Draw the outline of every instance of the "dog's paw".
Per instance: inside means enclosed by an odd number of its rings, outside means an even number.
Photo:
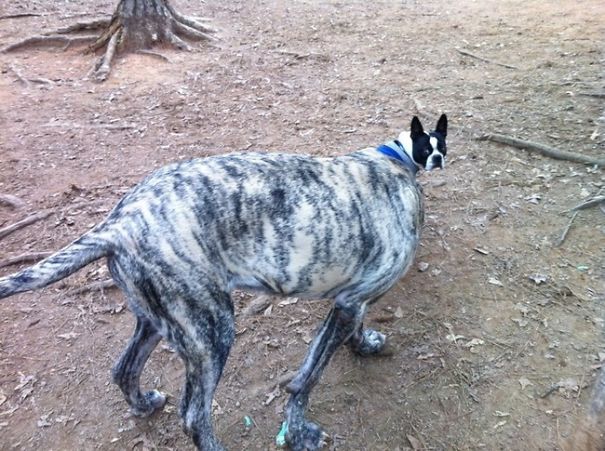
[[[351,347],[353,351],[363,356],[370,355],[382,354],[385,349],[386,339],[385,335],[375,330],[367,328],[363,330],[361,336],[361,340],[355,343],[351,343]]]
[[[315,451],[326,447],[330,436],[324,432],[317,424],[309,421],[305,421],[298,425],[297,424],[289,425],[286,434],[286,441],[290,450],[295,451]]]
[[[155,412],[162,409],[166,402],[166,396],[157,390],[152,390],[144,393],[141,402],[136,405],[131,407],[131,411],[133,415],[144,418],[150,416]]]

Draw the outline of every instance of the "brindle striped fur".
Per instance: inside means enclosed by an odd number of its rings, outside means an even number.
[[[135,414],[146,416],[163,406],[166,398],[156,390],[141,392],[138,381],[146,360],[162,337],[175,346],[186,365],[186,380],[180,408],[186,431],[191,434],[197,447],[204,450],[222,449],[212,430],[211,400],[234,338],[234,313],[230,294],[233,289],[249,289],[305,298],[333,298],[335,304],[311,345],[303,365],[288,388],[291,394],[286,410],[287,440],[292,450],[319,449],[324,438],[320,428],[303,418],[310,392],[334,351],[345,342],[362,355],[376,353],[384,346],[385,336],[361,325],[366,307],[389,289],[411,265],[418,243],[423,217],[422,197],[413,172],[396,160],[370,148],[341,157],[325,158],[279,154],[232,154],[172,164],[150,175],[119,202],[105,221],[62,250],[34,266],[0,280],[0,298],[47,285],[65,277],[94,260],[106,256],[112,277],[125,294],[137,320],[134,336],[113,370],[113,376]]]

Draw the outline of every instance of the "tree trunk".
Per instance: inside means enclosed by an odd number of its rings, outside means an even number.
[[[114,34],[118,34],[117,44],[120,51],[133,51],[150,48],[157,43],[166,43],[171,44],[182,50],[191,50],[188,44],[179,37],[179,35],[190,39],[212,39],[206,32],[212,31],[203,25],[190,18],[183,16],[173,9],[168,0],[120,0],[109,26],[93,46],[94,50],[100,48],[109,42]]]
[[[196,40],[215,40],[211,33],[215,31],[204,24],[198,19],[183,15],[174,9],[168,0],[120,0],[111,20],[98,19],[88,22],[80,22],[53,32],[30,37],[0,49],[0,52],[7,52],[30,45],[62,45],[66,48],[75,43],[93,42],[89,49],[93,51],[106,47],[104,54],[97,63],[93,71],[95,78],[99,81],[106,80],[111,69],[111,63],[116,52],[131,52],[135,51],[151,53],[157,56],[163,56],[147,51],[156,44],[162,43],[171,45],[181,50],[192,50],[191,46],[181,38]],[[69,37],[65,35],[89,30],[102,30],[100,36],[92,35]]]
[[[111,69],[111,62],[116,50],[123,51],[135,51],[150,48],[157,43],[165,43],[170,44],[181,50],[193,50],[181,37],[185,37],[194,40],[204,40],[215,39],[207,33],[214,31],[196,20],[181,14],[174,9],[167,0],[120,0],[108,27],[95,43],[90,47],[93,51],[107,45],[107,50],[96,66],[94,72],[98,82],[106,79]]]

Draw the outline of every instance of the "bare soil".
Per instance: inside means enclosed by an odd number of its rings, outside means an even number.
[[[598,206],[579,212],[561,246],[556,245],[572,216],[566,210],[604,190],[603,171],[473,139],[483,133],[497,132],[600,158],[604,155],[603,99],[595,95],[604,91],[602,48],[605,5],[601,0],[542,2],[514,0],[343,1],[181,0],[174,4],[183,13],[212,17],[223,39],[215,45],[201,44],[191,53],[159,48],[169,63],[144,54],[119,57],[109,79],[100,85],[84,78],[97,58],[78,49],[35,48],[0,55],[0,194],[16,195],[27,205],[16,209],[0,204],[0,228],[48,208],[54,214],[1,240],[0,260],[27,252],[57,250],[101,220],[123,194],[153,169],[177,160],[239,150],[260,150],[333,155],[373,145],[396,136],[416,113],[431,127],[441,111],[448,113],[451,125],[447,170],[420,175],[428,201],[423,239],[415,268],[370,312],[368,322],[388,334],[394,355],[364,360],[343,349],[336,355],[313,394],[310,415],[330,432],[333,449],[348,450],[555,450],[569,436],[588,401],[597,370],[605,356],[601,330],[605,319],[605,215]],[[169,393],[169,404],[161,414],[142,420],[131,417],[117,387],[110,383],[110,369],[132,331],[133,319],[116,289],[71,295],[68,290],[108,277],[100,262],[45,290],[9,298],[0,302],[0,449],[53,450],[193,449],[175,412],[184,372],[180,360],[167,346],[157,347],[144,373],[145,384]],[[238,336],[216,397],[214,418],[219,436],[229,450],[273,449],[286,396],[276,383],[301,363],[310,337],[328,309],[329,303],[272,299],[272,307],[247,317],[241,312],[255,297],[237,294]],[[0,46],[80,20],[110,15],[115,2],[18,1],[4,3],[1,14],[35,13],[39,15],[0,19]],[[246,429],[243,417],[250,416],[254,424]],[[0,268],[4,276],[19,267]],[[459,48],[489,61],[461,54]]]

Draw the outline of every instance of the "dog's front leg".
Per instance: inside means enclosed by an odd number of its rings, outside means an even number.
[[[134,333],[126,349],[120,357],[113,370],[113,380],[121,389],[134,415],[143,417],[151,415],[155,411],[164,407],[166,397],[156,390],[141,392],[140,387],[140,375],[149,356],[161,339],[161,337],[148,319],[137,315],[137,321]]]
[[[362,304],[357,302],[344,302],[338,299],[312,343],[302,366],[297,375],[287,387],[291,394],[286,409],[286,423],[287,427],[286,440],[293,451],[314,450],[321,448],[325,444],[326,434],[315,424],[306,420],[304,416],[312,388],[317,382],[323,370],[338,347],[348,340],[360,326],[364,310]]]

